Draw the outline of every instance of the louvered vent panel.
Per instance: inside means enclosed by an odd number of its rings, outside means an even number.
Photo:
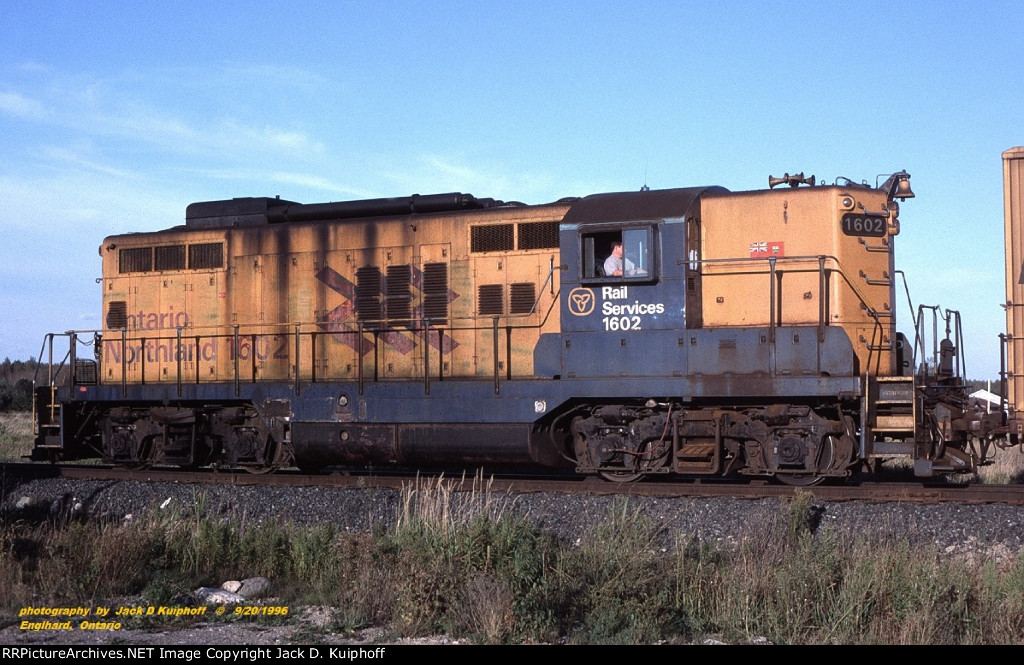
[[[423,266],[423,316],[429,319],[432,326],[442,326],[447,324],[448,310],[448,267],[446,263],[430,263]]]
[[[356,271],[356,289],[355,306],[358,319],[365,321],[376,321],[382,319],[381,302],[380,297],[381,293],[382,275],[377,267],[371,266],[360,268]]]
[[[493,285],[480,285],[478,288],[478,313],[482,315],[500,315],[504,313],[503,300],[503,286],[499,284]]]
[[[411,314],[411,265],[390,265],[387,270],[386,290],[387,302],[387,317],[394,325],[408,325]]]
[[[510,313],[515,314],[526,314],[532,311],[536,297],[535,288],[535,283],[513,283],[510,288]]]
[[[108,329],[119,329],[126,328],[128,320],[127,313],[127,305],[126,301],[110,301],[106,318],[106,325]]]

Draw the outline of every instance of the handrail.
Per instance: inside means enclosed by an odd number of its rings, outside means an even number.
[[[865,297],[850,279],[838,258],[834,255],[821,254],[817,255],[805,255],[778,257],[753,257],[710,259],[677,259],[677,265],[690,264],[750,264],[763,261],[767,262],[774,261],[778,264],[786,264],[799,261],[805,262],[823,259],[833,262],[835,266],[829,269],[839,274],[863,307],[872,318],[885,318],[889,315],[876,311],[868,305]],[[717,273],[705,276],[733,275],[742,274],[762,274],[766,271],[756,270]],[[787,272],[817,272],[825,267],[822,263],[818,269],[791,269],[787,268]]]
[[[306,381],[314,383],[326,379],[329,375],[320,375],[316,367],[317,341],[325,335],[355,335],[362,340],[367,332],[372,335],[374,353],[387,332],[406,332],[421,340],[423,347],[423,390],[429,395],[431,379],[430,343],[435,334],[439,347],[444,344],[445,335],[490,331],[493,338],[494,367],[493,378],[496,393],[500,388],[500,336],[504,328],[509,357],[505,362],[508,376],[512,377],[511,336],[515,330],[542,330],[559,302],[552,277],[559,268],[552,262],[548,274],[528,312],[492,315],[446,316],[449,325],[440,329],[427,317],[404,320],[405,325],[394,327],[387,319],[357,320],[352,330],[321,321],[188,326],[130,330],[123,328],[105,331],[112,339],[103,340],[103,330],[68,331],[62,336],[95,335],[98,346],[98,358],[113,343],[116,362],[120,367],[119,385],[123,398],[128,394],[130,364],[137,362],[140,384],[175,385],[178,397],[183,396],[185,384],[203,384],[201,365],[209,362],[224,369],[224,360],[203,359],[203,348],[227,349],[230,377],[221,376],[213,381],[233,381],[235,395],[240,397],[242,380],[255,383],[259,380],[260,363],[284,347],[270,339],[280,338],[291,352],[290,365],[294,389],[297,395]],[[360,395],[364,390],[366,367],[362,343],[356,343],[357,378]],[[146,365],[153,362],[164,365],[170,362],[174,376],[160,375],[155,379],[147,378]],[[545,311],[538,309],[549,285],[554,295]],[[52,338],[58,334],[50,333],[44,343],[42,349],[53,348]],[[379,363],[375,360],[373,381],[379,380]],[[102,372],[96,372],[99,384],[108,384]],[[242,362],[248,360],[248,373],[242,369]],[[308,341],[309,345],[308,358],[302,358]],[[194,372],[188,367],[187,363],[195,363]]]
[[[375,356],[384,333],[401,331],[423,341],[423,390],[429,394],[431,383],[430,341],[436,331],[439,347],[444,345],[445,330],[437,328],[429,318],[415,315],[396,328],[386,319],[359,319],[340,326],[324,321],[312,321],[193,326],[130,331],[125,328],[106,332],[119,334],[120,382],[123,396],[127,394],[129,360],[137,357],[141,367],[141,381],[146,383],[145,362],[155,359],[167,368],[168,361],[175,365],[175,377],[157,376],[158,384],[175,383],[180,397],[187,382],[203,383],[200,363],[211,362],[225,369],[224,360],[203,359],[203,341],[218,347],[217,340],[226,340],[232,377],[219,376],[215,381],[233,380],[235,396],[241,396],[241,380],[258,381],[260,363],[269,358],[263,354],[274,353],[270,340],[276,337],[283,340],[282,350],[290,347],[292,357],[289,369],[297,393],[305,380],[314,383],[331,375],[320,376],[316,364],[317,342],[324,335],[353,335],[362,341],[369,332],[373,337],[374,381],[379,380],[379,360]],[[738,267],[715,274],[767,274],[770,281],[769,334],[774,346],[777,326],[782,325],[779,275],[784,267],[787,273],[818,273],[819,304],[817,328],[819,342],[824,340],[828,317],[830,276],[835,272],[875,324],[875,336],[885,328],[880,320],[893,314],[877,311],[869,306],[865,296],[850,279],[837,257],[829,254],[780,257],[679,260],[680,263],[715,264]],[[542,330],[560,300],[554,282],[555,271],[562,268],[552,260],[547,275],[528,311],[520,313],[446,316],[448,336],[489,330],[492,338],[494,392],[500,391],[500,333],[504,326],[506,339],[506,376],[513,377],[511,336],[518,330]],[[363,393],[366,379],[364,342],[357,342],[355,348],[359,393]],[[553,296],[547,309],[542,313],[539,308],[549,286]],[[68,335],[92,333],[101,339],[101,331],[82,330],[64,333]],[[185,377],[188,362],[195,362],[194,377]],[[874,351],[881,348],[869,343],[869,364]],[[249,371],[244,374],[240,362],[249,360]],[[302,354],[308,341],[310,348],[305,359]],[[763,260],[767,260],[767,270],[760,269]],[[103,373],[99,371],[97,379],[103,384]],[[286,362],[284,355],[275,360]]]
[[[55,386],[55,374],[59,375],[64,369],[70,355],[70,344],[68,351],[61,360],[56,372],[54,371],[53,354],[53,339],[56,337],[67,337],[70,339],[75,331],[68,331],[64,333],[49,333],[44,336],[44,340],[40,349],[39,358],[42,359],[45,351],[47,355],[47,385],[51,387]],[[38,385],[38,378],[41,367],[38,364],[33,375],[33,385]]]
[[[959,311],[944,309],[939,305],[919,305],[917,316],[917,325],[915,331],[915,362],[917,350],[921,352],[923,366],[926,372],[930,369],[938,378],[940,369],[942,349],[939,339],[938,323],[941,318],[945,326],[943,339],[949,340],[951,333],[954,338],[951,342],[954,346],[957,358],[955,366],[950,368],[955,377],[966,378],[966,362],[963,350],[962,324]],[[925,320],[925,309],[932,312],[932,349],[931,366],[925,360],[927,335],[924,329]]]
[[[95,331],[78,331],[72,330],[61,333],[49,333],[45,335],[39,354],[40,360],[33,373],[33,386],[37,388],[40,384],[40,373],[45,363],[46,371],[46,384],[51,387],[55,387],[60,381],[66,382],[69,386],[75,382],[76,366],[78,362],[77,347],[81,333],[91,333],[95,335]],[[68,338],[68,348],[58,363],[54,364],[54,353],[55,341],[57,337]],[[61,380],[61,374],[66,372],[66,377]],[[46,362],[42,360],[45,354]]]
[[[1000,400],[1001,424],[1006,427],[1008,420],[1008,397],[1009,385],[1007,369],[1007,355],[1009,340],[1009,336],[1003,333],[999,333],[1000,347]]]
[[[776,314],[776,294],[777,290],[776,283],[777,279],[776,272],[777,257],[769,257],[769,272],[770,276],[769,287],[770,294],[769,301],[769,342],[774,346],[776,341],[775,336],[775,332],[776,322],[775,318]]]
[[[33,429],[33,435],[40,435],[42,426],[46,423],[55,423],[59,417],[60,405],[57,399],[57,391],[63,387],[69,390],[68,398],[74,401],[78,396],[78,392],[69,389],[77,385],[91,385],[99,380],[98,372],[87,372],[84,378],[79,376],[79,370],[90,364],[96,364],[95,361],[79,360],[77,353],[80,331],[67,331],[63,333],[49,333],[44,336],[39,355],[40,361],[35,368],[32,379],[34,396],[31,402]],[[35,397],[36,391],[43,389],[41,374],[44,363],[46,375],[45,389],[50,393],[45,402],[49,414],[44,420],[39,409],[40,403]],[[66,338],[68,345],[65,353],[58,363],[54,363],[55,339]]]
[[[677,259],[677,265],[709,264],[738,265],[738,269],[707,274],[703,277],[715,277],[729,275],[747,275],[768,274],[770,281],[769,304],[770,310],[768,319],[769,335],[774,346],[775,328],[782,323],[776,312],[778,306],[776,276],[778,272],[795,273],[819,273],[819,310],[818,314],[819,342],[824,340],[824,328],[829,325],[826,302],[829,277],[832,273],[836,273],[856,299],[867,316],[874,321],[873,341],[864,340],[868,352],[867,365],[870,366],[882,357],[875,357],[875,351],[891,350],[894,342],[891,338],[888,345],[874,343],[874,338],[886,330],[881,320],[894,317],[893,311],[883,312],[870,306],[865,296],[850,278],[839,259],[833,255],[820,254],[777,257],[747,257],[704,259]],[[892,286],[892,278],[873,280],[865,277],[865,284]],[[768,270],[757,267],[760,262],[768,262]],[[809,261],[817,262],[817,267],[809,267]],[[793,267],[798,262],[803,265]],[[826,262],[832,265],[826,268]]]

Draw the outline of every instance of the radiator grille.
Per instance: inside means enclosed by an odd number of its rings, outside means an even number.
[[[477,226],[471,227],[471,252],[510,251],[514,249],[514,226],[510,224],[503,224],[499,225]]]
[[[154,262],[155,270],[159,271],[174,270],[185,270],[185,245],[173,245],[171,246],[159,246],[154,248]]]
[[[189,255],[188,264],[191,269],[211,269],[220,268],[224,266],[223,255],[223,243],[207,243],[199,244],[189,245]]]
[[[119,273],[146,272],[153,271],[152,247],[146,247],[144,248],[135,248],[123,249],[119,251]]]
[[[518,224],[518,249],[523,250],[559,248],[559,222],[533,222]]]

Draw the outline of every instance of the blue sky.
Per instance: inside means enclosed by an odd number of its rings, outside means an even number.
[[[44,333],[100,327],[99,244],[107,234],[160,229],[182,223],[190,201],[264,195],[309,202],[456,191],[532,204],[606,191],[710,185],[736,190],[764,188],[769,176],[802,171],[830,183],[840,176],[875,184],[877,176],[906,168],[918,198],[903,203],[896,264],[906,272],[914,302],[961,310],[964,318],[968,375],[988,378],[999,372],[998,335],[1004,328],[1001,152],[1024,141],[1024,2],[939,3],[931,2],[562,2],[558,0],[487,2],[134,2],[5,0],[0,8],[0,233],[0,355],[19,360],[38,355]]]

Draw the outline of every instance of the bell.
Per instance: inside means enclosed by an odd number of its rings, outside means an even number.
[[[896,191],[893,196],[893,198],[898,198],[903,201],[907,198],[915,198],[909,182],[909,176],[903,176],[898,179]]]

